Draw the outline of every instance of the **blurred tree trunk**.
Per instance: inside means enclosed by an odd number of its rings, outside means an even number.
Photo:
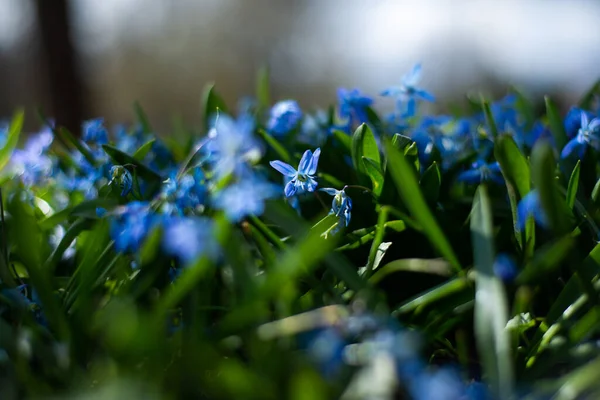
[[[46,113],[55,120],[58,125],[67,127],[75,135],[79,135],[81,122],[86,112],[86,108],[81,77],[81,72],[77,65],[77,59],[71,36],[69,0],[34,0],[36,4],[38,21],[41,38],[43,63],[51,107]]]

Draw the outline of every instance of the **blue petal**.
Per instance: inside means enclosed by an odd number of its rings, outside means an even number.
[[[581,113],[581,129],[585,129],[588,127],[589,123],[588,117],[586,113],[583,110]]]
[[[303,174],[307,174],[307,170],[309,167],[311,163],[312,159],[312,151],[310,150],[306,150],[303,155],[299,163],[298,169],[298,173]]]
[[[595,131],[600,128],[600,118],[595,118],[589,123],[588,128],[591,131]]]
[[[402,78],[402,83],[406,86],[411,87],[415,85],[420,81],[421,77],[422,68],[420,62],[413,67],[413,69]]]
[[[311,158],[307,173],[310,175],[314,175],[316,172],[321,151],[318,147],[313,154]]]
[[[533,216],[536,223],[543,227],[548,227],[549,225],[547,217],[542,208],[538,190],[533,190],[524,197],[522,198],[517,207],[517,226],[519,230],[524,231],[527,219],[531,216]]]
[[[435,97],[430,93],[424,90],[415,90],[415,94],[422,99],[426,101],[433,102],[435,102]]]
[[[565,146],[561,152],[561,158],[568,158],[572,153],[576,154],[579,159],[583,158],[585,153],[586,147],[585,143],[581,143],[578,139],[578,135],[576,137],[570,140]]]
[[[284,192],[286,197],[290,197],[294,195],[296,193],[297,189],[296,184],[296,180],[294,179],[292,180],[291,180],[285,185]]]
[[[286,163],[278,160],[270,161],[270,165],[279,172],[283,174],[285,176],[292,177],[296,175],[296,171],[293,167]]]
[[[518,272],[516,264],[512,257],[503,253],[499,253],[494,262],[493,269],[495,274],[505,282],[509,282],[513,281],[516,277]]]
[[[481,182],[481,172],[477,169],[474,169],[466,171],[460,173],[457,178],[458,181],[470,183],[472,184]]]

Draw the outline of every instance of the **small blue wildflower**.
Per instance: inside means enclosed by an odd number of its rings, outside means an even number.
[[[85,121],[82,125],[83,133],[82,137],[83,141],[89,144],[100,145],[108,143],[108,134],[106,129],[103,125],[103,118],[97,118],[91,120]]]
[[[398,111],[403,110],[402,115],[404,117],[411,117],[415,115],[416,109],[416,100],[423,100],[431,102],[435,102],[435,97],[425,90],[417,88],[416,86],[421,79],[421,65],[417,63],[408,74],[404,75],[399,86],[393,86],[381,92],[382,96],[396,97]]]
[[[482,160],[478,160],[471,165],[471,169],[462,172],[458,175],[457,180],[471,184],[476,184],[484,182],[493,182],[499,184],[503,184],[504,182],[503,176],[498,162],[487,163]]]
[[[301,108],[295,100],[285,100],[277,103],[271,108],[270,117],[267,123],[267,127],[268,131],[277,136],[286,134],[296,127],[301,121],[303,116]]]
[[[348,344],[340,332],[334,328],[329,327],[305,333],[301,339],[307,342],[306,351],[326,379],[332,379],[339,373],[344,366],[344,350]]]
[[[125,167],[118,165],[111,167],[110,172],[111,179],[108,185],[115,183],[121,188],[121,196],[125,197],[132,191],[133,185],[133,179],[131,174]]]
[[[313,115],[306,115],[303,121],[300,132],[298,136],[298,141],[315,147],[321,146],[326,140],[328,135],[327,122],[327,115],[323,110],[319,110]]]
[[[213,225],[212,221],[206,218],[196,217],[171,217],[165,219],[163,225],[162,248],[166,254],[175,257],[181,261],[184,265],[188,265],[204,254],[210,257],[216,256],[218,247],[213,234]]]
[[[213,201],[215,207],[224,211],[228,219],[233,222],[238,222],[248,215],[254,215],[259,216],[264,212],[265,202],[267,199],[275,197],[278,193],[280,189],[276,186],[258,177],[247,175],[238,182],[221,190],[214,196]]]
[[[115,210],[110,226],[110,235],[115,244],[115,250],[119,252],[136,252],[140,247],[147,234],[152,228],[157,221],[155,216],[151,213],[149,203],[146,202],[134,201]]]
[[[320,190],[330,195],[334,196],[332,203],[332,207],[329,214],[335,214],[338,218],[338,222],[335,231],[331,231],[334,233],[338,231],[342,226],[346,227],[350,224],[352,206],[352,202],[351,198],[347,196],[344,189],[340,190],[337,190],[333,188],[322,188]]]
[[[510,255],[503,253],[499,253],[496,257],[493,267],[494,273],[505,282],[512,282],[516,278],[518,270],[516,264],[514,260]]]
[[[568,138],[572,138],[576,136],[578,132],[581,127],[581,115],[586,113],[586,117],[590,120],[594,118],[594,114],[586,110],[584,110],[578,107],[571,107],[567,113],[564,119],[564,125]]]
[[[568,157],[572,154],[574,154],[580,159],[582,159],[588,146],[591,146],[596,149],[600,149],[600,118],[594,118],[590,122],[587,115],[585,112],[581,112],[581,125],[576,136],[569,141],[562,150],[561,155],[563,159]]]
[[[243,115],[237,120],[235,120],[229,116],[224,114],[219,114],[216,119],[213,127],[208,135],[208,140],[205,150],[210,155],[209,159],[218,178],[226,176],[233,173],[239,176],[245,172],[247,168],[248,162],[255,162],[260,159],[262,152],[262,147],[254,135],[254,129],[255,125],[254,120],[251,116]]]
[[[549,226],[548,218],[541,205],[539,193],[537,190],[531,190],[526,196],[522,198],[517,207],[517,227],[522,231],[525,229],[526,221],[532,215],[536,223],[545,228]]]
[[[40,183],[51,176],[53,168],[53,161],[46,153],[53,141],[54,137],[52,132],[48,126],[39,133],[29,138],[26,143],[23,149],[16,149],[13,153],[10,162],[10,168],[15,175],[19,176],[24,185],[29,186]]]
[[[367,108],[373,104],[373,100],[371,97],[365,96],[357,89],[350,90],[343,88],[339,88],[337,92],[339,104],[339,117],[347,122],[347,126],[348,128],[354,125],[368,122]]]
[[[107,214],[107,210],[106,209],[101,207],[97,207],[95,211],[96,211],[96,213],[97,217],[101,218],[105,216]]]
[[[270,165],[279,172],[283,174],[286,181],[284,192],[286,197],[290,197],[296,195],[314,191],[318,185],[314,177],[316,173],[321,150],[318,147],[313,154],[310,150],[306,150],[301,159],[297,170],[288,164],[278,160],[270,162]]]
[[[0,148],[3,148],[5,145],[7,141],[8,137],[8,133],[9,125],[5,123],[0,121]]]
[[[205,203],[207,194],[207,189],[205,185],[205,177],[201,167],[196,167],[192,174],[185,175],[177,181],[177,171],[173,171],[170,177],[163,185],[162,189],[163,197],[168,201],[172,203],[173,211],[177,211],[179,214],[183,214],[185,210],[192,210]]]

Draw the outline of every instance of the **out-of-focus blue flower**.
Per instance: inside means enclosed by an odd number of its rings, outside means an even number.
[[[97,118],[91,120],[85,121],[82,126],[83,133],[82,137],[83,141],[89,144],[97,145],[108,144],[108,133],[106,129],[103,125],[103,118]]]
[[[151,213],[149,203],[145,202],[134,201],[115,210],[111,221],[110,230],[110,236],[115,242],[115,250],[119,252],[134,252],[138,250],[149,232],[157,221],[156,216]]]
[[[570,139],[576,136],[578,132],[581,127],[581,123],[582,119],[581,115],[585,114],[588,120],[593,120],[595,116],[591,112],[582,109],[578,107],[571,107],[567,113],[564,119],[564,125],[567,135]]]
[[[202,255],[206,255],[210,257],[216,257],[218,250],[218,246],[214,238],[212,221],[206,218],[196,217],[169,217],[164,220],[163,226],[162,247],[166,254],[175,257],[181,261],[184,265],[188,265],[197,259]]]
[[[177,172],[173,171],[168,179],[163,185],[162,190],[163,196],[171,205],[175,211],[181,215],[188,209],[194,209],[201,205],[205,204],[207,193],[207,189],[205,185],[205,177],[201,167],[196,167],[192,174],[186,174],[177,181]]]
[[[330,379],[334,377],[344,365],[343,354],[347,343],[340,333],[334,328],[327,328],[311,333],[311,337],[308,342],[307,351],[310,356],[314,361],[321,372],[326,379]]]
[[[415,115],[416,111],[416,100],[423,100],[431,102],[435,102],[435,97],[425,90],[417,88],[416,86],[421,79],[422,68],[420,64],[416,64],[410,72],[402,77],[400,85],[391,87],[381,92],[382,96],[396,97],[397,107],[403,117],[411,117]]]
[[[347,196],[344,189],[340,190],[332,188],[322,188],[320,190],[330,195],[334,196],[332,203],[332,207],[329,214],[335,214],[338,218],[338,222],[334,232],[332,229],[332,233],[337,232],[342,226],[346,227],[350,224],[352,206],[352,202],[351,198]]]
[[[40,183],[51,176],[53,165],[52,159],[46,154],[53,141],[54,137],[52,132],[48,126],[39,133],[29,138],[26,143],[23,149],[15,149],[10,161],[10,169],[14,175],[19,176],[24,185],[29,186]]]
[[[213,166],[213,170],[218,178],[226,176],[232,173],[239,175],[244,174],[247,169],[248,162],[255,162],[260,159],[262,152],[262,147],[254,135],[254,119],[247,115],[241,115],[237,121],[225,114],[219,114],[215,120],[214,125],[209,133],[205,149],[209,156],[209,160]]]
[[[238,222],[247,216],[252,215],[260,216],[264,212],[265,202],[267,199],[275,197],[279,192],[280,188],[258,177],[251,175],[246,175],[237,182],[219,191],[214,197],[213,202],[215,207],[224,211],[228,219],[233,222]]]
[[[313,154],[310,150],[306,150],[301,159],[297,170],[288,164],[278,160],[270,162],[270,165],[279,172],[283,174],[286,179],[286,184],[284,190],[285,196],[288,197],[314,191],[318,185],[314,177],[316,173],[321,150],[318,147]]]
[[[573,154],[574,154],[580,159],[582,159],[588,146],[591,146],[597,150],[600,150],[600,118],[594,118],[590,122],[587,115],[585,112],[581,112],[581,122],[579,130],[576,136],[569,141],[562,150],[561,154],[561,158],[566,158]]]
[[[315,147],[321,146],[326,140],[328,135],[327,120],[328,119],[327,115],[323,110],[319,110],[313,115],[306,115],[303,121],[298,137],[298,141]]]
[[[539,194],[538,190],[531,190],[526,196],[522,198],[517,207],[517,226],[522,232],[525,228],[526,222],[529,217],[533,216],[536,223],[545,228],[549,226],[548,218],[541,205]]]
[[[472,184],[476,184],[484,182],[492,182],[503,185],[504,181],[498,162],[487,163],[481,159],[472,164],[471,169],[461,172],[458,176],[456,180]]]
[[[437,400],[464,399],[466,394],[466,386],[462,381],[460,375],[456,370],[448,368],[444,368],[436,371],[422,371],[409,385],[412,398],[416,400]]]
[[[8,133],[9,125],[1,121],[0,122],[0,148],[3,148],[7,141],[8,137]]]
[[[124,125],[118,125],[115,130],[115,146],[120,150],[128,154],[132,154],[138,149],[145,143],[149,141],[152,137],[145,134],[141,126],[138,126],[131,132],[128,131]]]
[[[101,207],[97,207],[96,210],[96,215],[100,218],[104,217],[107,213],[107,211],[106,209]]]
[[[301,108],[295,100],[285,100],[277,103],[271,108],[270,117],[267,123],[267,128],[269,132],[277,136],[286,134],[296,127],[302,119],[303,114]]]
[[[343,88],[339,88],[337,92],[339,104],[339,117],[347,122],[347,126],[350,127],[354,125],[368,122],[367,107],[371,106],[373,102],[372,98],[364,95],[357,89],[350,90]]]
[[[494,273],[505,282],[512,282],[516,278],[518,270],[516,264],[514,260],[510,255],[503,253],[499,253],[496,257],[493,267]]]
[[[118,165],[111,167],[110,172],[111,179],[109,184],[117,184],[121,189],[121,196],[125,197],[132,191],[133,185],[133,178],[131,174],[125,167]]]

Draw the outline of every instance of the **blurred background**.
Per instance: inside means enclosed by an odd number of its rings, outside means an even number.
[[[0,0],[0,118],[10,116],[16,106],[25,106],[30,113],[39,106],[71,128],[82,119],[104,115],[109,124],[133,121],[132,102],[139,100],[157,131],[168,129],[174,116],[194,125],[200,121],[200,95],[204,84],[212,80],[228,103],[233,105],[241,96],[253,94],[256,71],[263,65],[271,67],[273,100],[295,97],[305,109],[333,103],[337,86],[358,87],[372,96],[398,81],[417,62],[423,63],[424,75],[422,86],[436,94],[440,111],[447,104],[464,99],[464,93],[482,91],[500,97],[512,83],[533,96],[551,94],[564,106],[573,102],[600,76],[600,1],[588,0],[468,1],[320,0],[291,1],[259,0]],[[388,100],[377,96],[377,102],[385,107]],[[37,126],[35,119],[28,118],[31,127]]]

